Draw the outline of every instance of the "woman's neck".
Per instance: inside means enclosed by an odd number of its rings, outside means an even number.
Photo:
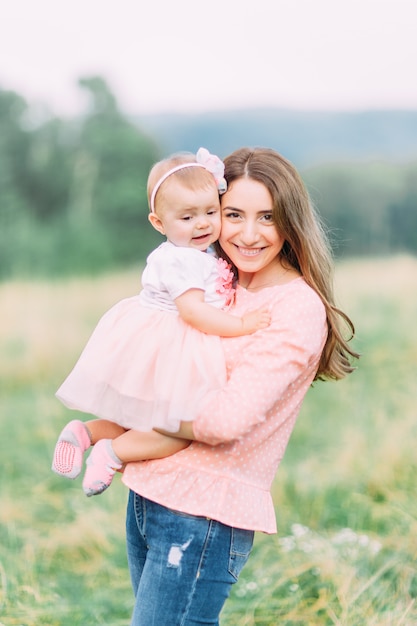
[[[286,284],[299,277],[300,275],[295,269],[290,266],[286,267],[279,263],[254,273],[242,272],[238,272],[238,284],[245,289],[249,291],[258,291],[264,288]]]

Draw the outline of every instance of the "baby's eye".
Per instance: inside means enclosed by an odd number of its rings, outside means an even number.
[[[183,221],[187,221],[191,220],[191,216],[187,215],[188,216],[182,216],[181,219]]]
[[[206,213],[209,215],[216,215],[218,213],[218,209],[213,209],[215,208],[211,209]]]

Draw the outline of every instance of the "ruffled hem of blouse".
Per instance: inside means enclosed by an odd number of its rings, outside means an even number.
[[[273,534],[277,532],[275,512],[270,492],[248,483],[238,481],[236,475],[232,478],[190,467],[184,466],[170,459],[163,459],[127,464],[122,480],[126,486],[140,495],[166,507],[188,514],[210,518],[233,527]],[[202,494],[203,502],[199,503],[199,494]]]

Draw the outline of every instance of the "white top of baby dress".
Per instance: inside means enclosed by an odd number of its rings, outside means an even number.
[[[168,241],[163,243],[148,256],[147,263],[142,275],[142,285],[143,289],[140,294],[141,303],[147,307],[178,312],[174,300],[190,289],[201,289],[204,293],[205,302],[218,308],[223,308],[230,301],[232,276],[225,261],[217,259],[210,254],[193,248],[179,247]]]

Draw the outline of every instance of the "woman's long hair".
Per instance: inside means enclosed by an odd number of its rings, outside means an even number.
[[[324,229],[311,201],[302,179],[293,165],[274,150],[266,148],[243,148],[234,152],[225,159],[225,177],[229,186],[235,179],[248,178],[263,183],[269,191],[273,199],[273,218],[278,231],[286,239],[280,254],[283,265],[293,267],[301,274],[308,285],[318,293],[325,307],[327,316],[328,336],[321,357],[315,379],[340,379],[353,371],[352,358],[359,358],[358,354],[347,344],[354,334],[354,325],[347,315],[335,306],[333,288],[333,261],[330,246]],[[344,337],[347,330],[349,337]]]

